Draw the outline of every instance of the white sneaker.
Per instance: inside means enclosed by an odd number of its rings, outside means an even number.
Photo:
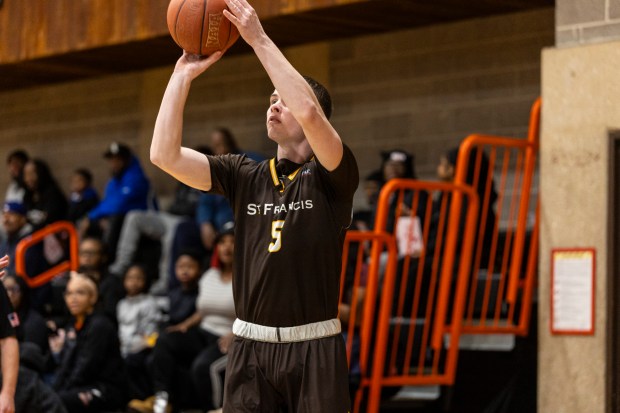
[[[172,409],[171,408],[168,403],[168,397],[169,399],[168,393],[164,391],[160,391],[155,394],[155,398],[153,406],[153,413],[170,413]]]

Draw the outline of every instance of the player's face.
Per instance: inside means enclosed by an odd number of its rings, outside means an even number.
[[[285,143],[305,139],[303,131],[300,125],[289,110],[284,101],[280,99],[278,92],[274,91],[270,98],[270,104],[266,116],[266,125],[269,138],[273,140],[277,143]]]
[[[143,291],[145,287],[145,283],[146,275],[142,269],[142,268],[135,266],[129,268],[125,276],[124,281],[124,287],[126,292],[128,296],[134,296],[139,294]]]
[[[65,302],[70,313],[74,316],[83,316],[92,313],[96,301],[96,297],[92,290],[92,285],[85,279],[77,277],[72,277],[68,283],[65,292]]]

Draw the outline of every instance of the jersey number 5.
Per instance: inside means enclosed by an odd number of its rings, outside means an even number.
[[[269,244],[268,250],[270,253],[277,252],[281,249],[282,243],[282,229],[284,225],[285,220],[277,220],[272,222],[271,236],[275,240]]]

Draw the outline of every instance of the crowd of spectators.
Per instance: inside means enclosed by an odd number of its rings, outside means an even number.
[[[44,160],[30,158],[24,150],[13,151],[6,159],[10,180],[5,196],[0,254],[14,257],[18,242],[46,225],[61,220],[73,221],[79,233],[79,270],[42,287],[29,288],[23,277],[43,272],[60,259],[49,243],[62,250],[67,242],[60,236],[49,236],[26,252],[26,274],[17,277],[13,258],[2,280],[12,304],[21,321],[18,338],[27,356],[24,365],[51,394],[49,401],[59,406],[48,411],[95,412],[122,410],[147,413],[171,411],[171,406],[213,411],[221,407],[224,371],[235,315],[231,286],[234,239],[232,210],[223,197],[198,191],[183,184],[177,184],[171,205],[165,210],[159,209],[148,179],[138,159],[127,145],[113,141],[103,153],[111,175],[101,197],[93,186],[93,174],[86,168],[75,168],[70,181],[70,193],[67,198]],[[380,168],[368,174],[362,183],[367,207],[354,212],[352,228],[360,231],[373,229],[380,190],[387,181],[397,178],[416,179],[413,155],[403,150],[381,152]],[[209,137],[209,145],[198,149],[205,154],[242,153],[229,130],[219,127]],[[438,180],[453,181],[458,147],[445,153],[438,162]],[[399,214],[410,213],[411,193],[405,193],[398,206],[396,198],[391,200],[387,231],[393,231]],[[427,205],[432,205],[431,217],[436,214],[442,199],[427,201],[423,192],[414,215],[425,217]],[[360,322],[348,319],[349,304],[341,304],[340,311],[344,324]],[[431,233],[427,248],[432,255],[432,239],[438,235]],[[261,161],[259,154],[246,154]]]

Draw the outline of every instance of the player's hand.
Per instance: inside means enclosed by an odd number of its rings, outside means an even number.
[[[208,69],[212,65],[220,59],[223,53],[219,51],[214,53],[207,57],[189,53],[184,50],[182,55],[178,60],[175,66],[174,73],[181,73],[187,76],[192,80]]]
[[[0,413],[14,413],[15,411],[14,402],[14,398],[10,395],[3,392],[1,392],[0,395]]]
[[[0,278],[4,276],[5,274],[4,268],[5,269],[9,265],[10,259],[8,255],[6,255],[1,258],[0,259],[0,271]]]
[[[224,16],[230,20],[237,28],[241,36],[249,45],[253,47],[262,39],[266,37],[265,33],[256,12],[250,4],[245,0],[224,0],[228,7],[228,9],[223,11]]]

